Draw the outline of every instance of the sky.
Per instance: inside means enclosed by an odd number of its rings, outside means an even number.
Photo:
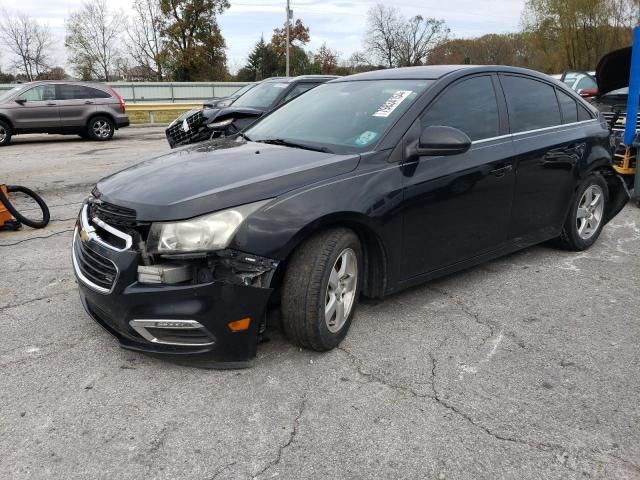
[[[395,0],[384,4],[396,6],[406,17],[420,14],[426,17],[441,18],[445,20],[455,38],[466,38],[491,33],[504,33],[518,30],[525,0]],[[311,41],[306,48],[314,50],[324,43],[337,51],[346,59],[355,51],[362,50],[362,42],[366,26],[366,11],[380,0],[290,0],[295,19],[300,17],[310,29]],[[219,17],[219,23],[228,48],[227,52],[229,68],[233,73],[242,66],[255,42],[264,34],[265,40],[269,40],[274,29],[284,23],[286,0],[230,0],[231,8]],[[64,65],[66,58],[64,51],[64,20],[70,13],[81,5],[81,0],[0,0],[0,7],[11,11],[17,8],[44,23],[48,24],[56,36],[55,63]],[[109,0],[109,6],[121,10],[126,14],[131,10],[132,0]],[[0,49],[0,64],[6,66],[7,60]]]

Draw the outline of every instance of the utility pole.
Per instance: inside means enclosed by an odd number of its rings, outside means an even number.
[[[291,15],[290,4],[290,0],[287,0],[286,5],[286,76],[288,77],[290,74],[290,21]]]

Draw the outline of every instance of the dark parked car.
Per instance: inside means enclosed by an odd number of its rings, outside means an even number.
[[[167,140],[172,148],[183,145],[201,142],[209,139],[236,134],[251,125],[262,116],[298,96],[328,81],[338,77],[332,76],[322,76],[308,75],[291,78],[276,77],[263,81],[235,100],[232,105],[226,108],[194,110],[180,117],[169,126],[166,131]]]
[[[0,146],[10,144],[11,136],[26,133],[77,134],[83,137],[101,141],[111,139],[116,129],[129,126],[129,119],[125,112],[125,103],[115,90],[103,84],[78,82],[54,81],[39,81],[20,85],[0,95]]]
[[[230,106],[235,100],[250,90],[258,84],[256,83],[249,83],[238,90],[231,95],[226,97],[209,99],[203,102],[203,110],[212,109],[218,109]]]
[[[144,162],[100,181],[82,207],[73,241],[73,260],[82,302],[88,313],[126,348],[209,365],[241,366],[250,364],[265,326],[267,306],[279,303],[284,332],[294,344],[319,351],[335,348],[347,334],[360,296],[379,297],[550,239],[570,250],[586,250],[595,243],[604,225],[621,210],[629,197],[620,178],[612,170],[608,131],[595,109],[567,87],[542,74],[518,68],[496,67],[430,66],[371,72],[334,80],[286,104],[237,136],[202,143]]]

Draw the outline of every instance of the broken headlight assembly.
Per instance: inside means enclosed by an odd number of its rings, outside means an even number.
[[[207,123],[207,127],[211,129],[215,129],[225,127],[233,123],[234,119],[230,118],[228,119],[217,122],[215,122],[208,124]]]
[[[151,227],[146,246],[149,254],[179,254],[220,250],[227,248],[233,237],[246,218],[270,201],[264,200],[231,208],[184,221],[168,223],[154,223]]]

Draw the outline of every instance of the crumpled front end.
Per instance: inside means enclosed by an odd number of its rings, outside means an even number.
[[[268,286],[279,262],[232,250],[174,257],[153,257],[145,253],[144,238],[150,226],[136,223],[135,212],[93,199],[83,206],[73,237],[72,257],[83,306],[90,316],[117,339],[122,347],[201,367],[234,368],[252,366],[259,338],[265,327],[266,310],[273,290]]]

